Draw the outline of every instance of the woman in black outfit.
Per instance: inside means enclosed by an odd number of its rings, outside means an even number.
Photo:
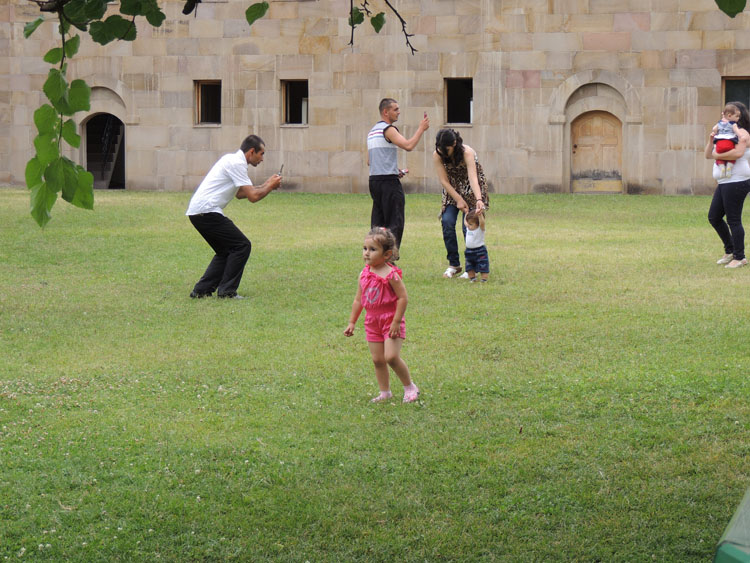
[[[750,128],[750,114],[746,106],[740,102],[732,102],[727,105],[734,105],[739,109],[740,117],[736,122],[740,130],[739,139],[734,149],[720,155],[714,151],[713,131],[705,148],[706,159],[736,160],[730,177],[722,177],[718,164],[714,163],[713,176],[718,182],[708,213],[708,220],[717,232],[724,245],[724,255],[716,262],[732,269],[741,267],[747,264],[744,249],[744,230],[741,219],[744,201],[750,190]]]

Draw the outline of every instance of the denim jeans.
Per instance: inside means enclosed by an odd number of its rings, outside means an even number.
[[[745,258],[744,245],[745,232],[742,223],[742,212],[745,198],[750,190],[750,181],[742,181],[719,184],[714,194],[708,213],[708,219],[723,242],[726,254],[733,254],[734,259],[741,260]]]
[[[456,233],[456,225],[459,211],[457,207],[450,205],[446,207],[441,217],[444,243],[447,253],[447,258],[450,266],[456,267],[460,267],[460,258]],[[463,211],[461,223],[464,240],[466,235],[466,230],[463,219],[464,215]]]
[[[490,271],[488,252],[486,246],[482,245],[481,247],[475,248],[469,248],[465,249],[465,270],[468,272],[489,273]]]

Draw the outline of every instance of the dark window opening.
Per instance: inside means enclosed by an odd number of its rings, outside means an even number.
[[[750,108],[750,79],[725,79],[725,92],[724,103],[735,101],[741,102]]]
[[[221,124],[221,81],[201,81],[196,83],[197,119],[197,123],[202,124]]]
[[[282,88],[284,108],[283,121],[284,124],[308,124],[308,80],[295,80],[293,81],[282,81]]]
[[[446,108],[447,110],[446,123],[472,123],[473,111],[473,87],[471,78],[456,78],[454,79],[446,79],[445,83],[446,87]]]

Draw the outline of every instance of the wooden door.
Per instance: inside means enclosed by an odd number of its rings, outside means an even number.
[[[594,111],[583,114],[574,120],[571,126],[571,191],[577,193],[621,193],[623,189],[621,169],[622,157],[622,124],[613,114],[602,111]]]

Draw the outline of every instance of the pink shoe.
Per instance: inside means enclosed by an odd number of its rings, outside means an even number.
[[[379,395],[373,398],[370,402],[375,403],[377,403],[388,400],[392,398],[392,392],[390,391],[385,392],[381,391]]]
[[[412,385],[410,389],[405,391],[403,399],[403,403],[409,403],[417,401],[419,396],[420,392],[416,385]]]

